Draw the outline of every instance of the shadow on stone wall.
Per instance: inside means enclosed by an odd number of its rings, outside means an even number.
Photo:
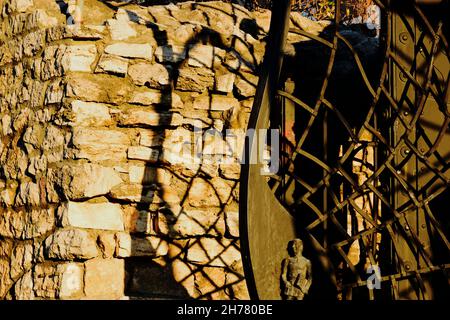
[[[232,13],[239,7],[226,6],[224,10],[216,3],[194,3],[184,6],[190,12],[181,23],[186,29],[193,28],[192,36],[184,40],[184,46],[174,45],[167,33],[167,26],[180,20],[180,16],[174,16],[175,6],[149,8],[151,21],[124,7],[129,20],[144,25],[152,31],[158,50],[159,60],[167,77],[162,85],[143,80],[144,86],[161,90],[162,95],[158,109],[162,115],[157,123],[150,125],[148,129],[160,128],[151,140],[145,143],[153,149],[145,167],[141,183],[143,192],[135,207],[138,218],[148,217],[144,232],[135,232],[131,238],[131,256],[125,260],[127,274],[126,293],[131,299],[153,298],[157,297],[214,299],[241,299],[247,296],[240,258],[238,234],[238,216],[237,212],[239,164],[235,157],[230,168],[233,172],[223,172],[227,167],[214,161],[214,157],[237,155],[215,153],[213,145],[222,143],[212,137],[212,143],[203,145],[202,154],[178,154],[186,151],[173,148],[174,144],[183,148],[198,143],[193,135],[194,129],[222,134],[228,129],[245,128],[237,121],[239,109],[229,97],[235,95],[243,99],[233,86],[226,82],[228,88],[222,89],[214,76],[217,72],[234,79],[236,74],[244,83],[245,90],[253,92],[256,86],[255,76],[239,71],[241,65],[249,72],[255,72],[257,64],[261,60],[242,39],[220,33],[221,19],[227,20],[226,28],[238,24],[238,16]],[[174,93],[182,95],[188,100],[193,99],[194,108],[187,116],[191,120],[177,128],[171,126],[174,121],[172,110],[178,101],[174,101]],[[241,17],[239,28],[257,38],[264,33],[253,19]],[[167,250],[166,254],[155,258],[142,257],[147,249],[156,253]],[[235,49],[238,45],[249,53],[249,57],[242,57]],[[234,65],[227,65],[225,58],[229,55],[234,55]],[[221,96],[225,98],[222,107],[214,108]],[[205,21],[200,25],[190,23],[190,19]],[[210,94],[215,91],[223,91],[219,97]],[[149,241],[149,233],[160,240]],[[205,160],[213,161],[207,164],[201,162]],[[232,179],[227,182],[222,175]],[[196,110],[196,104],[202,105]]]

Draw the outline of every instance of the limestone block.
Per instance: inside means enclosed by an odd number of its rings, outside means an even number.
[[[227,142],[224,138],[221,133],[216,130],[212,130],[210,129],[203,134],[203,149],[202,151],[204,156],[207,155],[221,155],[218,160],[222,160],[222,155],[228,155],[228,156],[232,155],[233,150],[227,143]],[[215,157],[212,157],[212,159],[207,158],[205,162],[209,164],[215,162]]]
[[[42,80],[48,80],[53,77],[62,76],[64,71],[62,61],[64,55],[65,49],[65,45],[54,45],[46,47],[43,51],[41,59],[36,60],[35,65],[35,72],[40,71],[40,75]]]
[[[96,47],[93,43],[88,45],[75,45],[67,46],[64,55],[62,59],[62,63],[65,71],[80,72],[91,72],[91,66],[96,59],[97,51]]]
[[[249,300],[251,299],[249,294],[247,286],[245,280],[239,280],[241,281],[236,281],[232,286],[231,284],[231,289],[233,292],[233,296],[238,300]]]
[[[153,18],[156,23],[160,24],[165,26],[172,27],[176,26],[180,24],[180,22],[170,14],[172,11],[179,11],[177,10],[177,6],[172,5],[168,6],[156,5],[158,6],[149,6],[147,10]]]
[[[227,163],[221,163],[220,166],[220,172],[221,176],[227,179],[232,180],[238,180],[240,179],[241,165],[238,161],[234,161],[234,163],[229,162]]]
[[[14,244],[14,240],[5,238],[1,240],[0,241],[0,258],[8,258],[12,255],[11,254]]]
[[[71,102],[68,118],[69,121],[66,123],[73,126],[84,127],[107,126],[112,124],[112,120],[108,106],[104,104],[90,102],[86,102],[78,100],[75,100]]]
[[[124,57],[135,58],[140,58],[152,61],[153,55],[153,47],[149,44],[138,44],[121,42],[109,45],[105,48],[105,52],[111,54]]]
[[[144,185],[146,184],[150,184],[156,182],[158,182],[155,177],[156,174],[159,169],[157,168],[151,168],[144,166],[139,166],[135,165],[137,166],[130,166],[129,169],[129,179],[131,183],[139,183]]]
[[[251,35],[240,33],[242,34],[234,34],[232,42],[233,44],[233,52],[246,64],[253,69],[255,65],[259,64],[260,60],[259,59],[261,55],[261,47],[257,47],[256,47],[257,43],[255,39],[250,36]],[[257,48],[259,52],[256,52],[256,48]],[[248,41],[250,37],[251,41]],[[254,45],[250,44],[254,42]],[[263,54],[264,50],[262,53]]]
[[[208,180],[201,178],[194,178],[190,189],[188,198],[190,206],[197,207],[219,206],[229,202],[231,198],[233,189],[227,182],[217,176]]]
[[[129,67],[128,73],[131,78],[135,84],[140,86],[145,85],[151,88],[159,89],[165,87],[169,85],[171,81],[171,76],[168,70],[164,65],[160,64],[137,63]]]
[[[135,230],[135,226],[136,222],[138,219],[140,214],[139,213],[140,211],[133,205],[125,205],[121,208],[123,208],[123,212],[124,222],[125,231],[130,232],[134,232]]]
[[[196,7],[195,8],[191,6],[193,4],[188,2],[184,7],[181,3],[180,8],[182,10],[173,10],[173,15],[179,22],[184,23],[195,23],[203,25],[207,25],[207,21],[205,16],[203,12]]]
[[[83,294],[83,281],[84,271],[83,264],[70,262],[71,263],[60,263],[55,265],[43,264],[39,264],[34,268],[33,279],[33,288],[36,297],[48,299],[53,299],[57,298],[64,299],[79,299]]]
[[[108,19],[106,23],[110,31],[112,41],[113,40],[125,40],[131,37],[133,37],[137,35],[136,31],[127,20],[122,20]]]
[[[156,48],[155,53],[156,60],[161,63],[178,63],[186,59],[186,50],[184,46],[170,45],[163,45],[165,46],[160,46]]]
[[[116,243],[115,234],[110,232],[103,232],[99,234],[98,239],[98,245],[102,252],[103,258],[109,258],[113,257],[114,254],[116,249]]]
[[[10,2],[10,10],[13,11],[22,12],[26,12],[32,5],[33,7],[33,0],[13,0],[11,1]]]
[[[14,203],[14,198],[16,194],[16,192],[15,188],[6,188],[0,192],[0,202],[5,205],[8,206],[12,206]]]
[[[36,206],[40,205],[41,202],[40,189],[39,185],[35,183],[31,182],[25,182],[20,184],[18,193],[17,193],[15,202],[17,206],[27,205]]]
[[[44,138],[44,127],[40,124],[36,123],[26,129],[22,139],[26,146],[28,151],[29,150],[36,149],[40,147]]]
[[[61,103],[64,95],[64,90],[60,80],[58,79],[59,80],[52,81],[47,88],[45,92],[45,96],[44,103],[45,105]],[[40,105],[40,103],[36,101],[32,103],[35,105]]]
[[[33,269],[33,289],[35,293],[36,297],[45,298],[56,298],[58,294],[57,293],[59,286],[59,277],[55,277],[56,269],[57,269],[55,265],[41,264],[37,264]]]
[[[201,67],[212,68],[214,65],[216,59],[224,59],[226,54],[225,50],[215,47],[209,45],[205,45],[197,44],[189,49],[188,58],[188,65],[194,67]]]
[[[230,93],[233,91],[235,79],[236,79],[236,75],[233,73],[225,73],[227,74],[216,75],[215,86],[215,90],[222,93]]]
[[[51,118],[53,114],[51,113],[53,112],[46,108],[45,109],[37,110],[35,114],[36,118],[36,122],[37,121],[40,123],[46,123],[50,122]]]
[[[199,25],[191,24],[191,20],[189,23],[178,26],[177,28],[168,30],[168,37],[171,42],[177,45],[182,45],[180,46],[186,47],[193,38],[198,34],[199,30],[202,30],[197,26]],[[190,16],[193,17],[192,13]]]
[[[23,41],[23,50],[25,56],[33,56],[37,54],[43,47],[45,43],[45,30],[37,30],[39,31],[32,32],[24,36]]]
[[[10,115],[6,114],[5,116],[4,114],[1,120],[1,124],[3,135],[5,135],[5,136],[10,134],[13,132],[11,128],[12,119],[11,119]]]
[[[225,233],[225,223],[223,217],[218,209],[192,210],[185,209],[181,213],[174,218],[176,219],[171,228],[176,236],[182,237],[199,236],[203,236],[207,234],[220,235]]]
[[[141,18],[135,10],[135,8],[134,7],[132,11],[120,8],[119,7],[115,15],[115,19],[122,21],[133,22],[138,23],[145,22],[145,20]],[[145,10],[140,10],[139,13],[141,13],[145,12]]]
[[[256,88],[258,83],[258,77],[254,75],[248,73],[243,76],[238,77],[236,81],[235,82],[236,89],[238,93],[242,96],[246,98],[254,96],[256,92]]]
[[[28,210],[22,209],[15,211],[11,209],[4,210],[0,215],[0,236],[22,239],[30,239],[41,236],[54,229],[55,223],[54,209],[48,208],[50,209],[34,209]]]
[[[195,276],[193,271],[194,267],[190,264],[180,259],[175,259],[172,263],[172,272],[174,279],[184,287],[187,291],[190,297],[196,297],[200,295],[195,285]]]
[[[64,175],[59,187],[69,199],[84,199],[106,194],[114,187],[122,183],[122,180],[117,172],[112,168],[90,163],[85,163],[76,165],[66,166],[62,169]]]
[[[30,158],[30,163],[27,169],[28,173],[34,176],[36,176],[36,174],[44,172],[47,168],[47,160],[45,156],[41,156],[39,157],[34,157]]]
[[[181,125],[182,121],[182,117],[179,113],[167,112],[163,112],[148,108],[139,108],[136,107],[132,108],[127,108],[124,112],[120,114],[120,118],[119,120],[121,125],[134,125],[157,126],[177,126]]]
[[[83,286],[83,282],[84,270],[81,264],[77,263],[70,263],[61,265],[63,264],[58,265],[57,272],[60,276],[59,293],[59,299],[69,299],[78,298],[82,294]]]
[[[161,162],[165,163],[170,165],[178,171],[180,171],[183,175],[188,176],[192,176],[198,173],[200,168],[201,159],[198,155],[193,153],[192,145],[186,145],[177,145],[181,148],[178,152],[175,148],[169,149],[163,149],[161,156]]]
[[[26,126],[31,117],[32,112],[31,111],[29,108],[22,108],[20,111],[19,115],[16,116],[13,122],[13,124],[12,126],[14,130],[19,131]]]
[[[314,35],[320,35],[323,31],[325,29],[325,25],[322,24],[302,16],[300,12],[291,12],[290,19],[293,24],[297,27]]]
[[[162,147],[164,160],[172,164],[178,163],[182,165],[200,164],[200,159],[198,155],[202,151],[202,147],[200,143],[202,136],[201,132],[195,134],[191,131],[182,127],[180,127],[175,130],[166,130],[165,138]]]
[[[42,143],[42,147],[45,151],[49,151],[63,147],[65,143],[65,136],[63,131],[59,128],[55,126],[51,125],[49,125],[46,130],[44,138]]]
[[[29,242],[23,242],[17,244],[12,251],[10,259],[10,275],[13,280],[17,279],[31,268],[34,256],[33,255],[33,244]]]
[[[183,127],[179,127],[174,130],[166,130],[164,135],[165,135],[163,142],[162,147],[164,151],[171,151],[177,153],[181,153],[183,150],[183,146],[188,146],[191,150],[191,144],[194,143],[196,138],[202,137],[201,133],[195,137],[193,132]]]
[[[202,110],[221,111],[225,111],[231,109],[239,108],[240,105],[238,100],[232,97],[225,96],[221,95],[214,95],[209,96],[200,96],[195,99],[193,103],[193,108],[196,109]]]
[[[177,93],[173,92],[170,94],[160,92],[155,90],[143,88],[139,88],[138,90],[133,93],[129,102],[132,104],[136,104],[148,106],[151,105],[160,105],[175,109],[182,109],[184,106],[184,104],[180,97]]]
[[[72,139],[72,143],[76,149],[76,158],[84,158],[96,161],[116,159],[122,159],[126,157],[125,153],[130,143],[130,139],[128,135],[118,130],[95,129],[81,128],[74,128]]]
[[[200,168],[200,171],[208,177],[216,177],[218,176],[218,172],[219,166],[216,159],[218,155],[211,155],[213,156],[207,155],[203,155],[203,162]],[[220,154],[219,158],[223,156],[221,155]]]
[[[157,236],[166,235],[166,236],[170,235],[171,230],[170,229],[170,224],[169,222],[170,218],[165,215],[161,213],[155,212],[157,213],[150,213],[146,215],[141,215],[140,219],[138,220],[139,224],[136,224],[136,231],[143,229],[143,233]]]
[[[69,201],[60,206],[57,212],[59,224],[64,227],[74,227],[90,229],[107,230],[120,231],[124,230],[124,224],[122,212],[120,205],[111,203],[91,203],[73,202]]]
[[[66,88],[66,95],[67,97],[90,102],[100,102],[114,104],[122,103],[131,92],[131,88],[120,78],[104,74],[97,74],[93,75],[91,74],[75,73],[69,75],[66,79],[67,83]]]
[[[233,72],[238,73],[250,73],[254,72],[255,68],[254,64],[250,61],[248,61],[242,58],[239,53],[233,51],[227,55],[223,64],[224,64],[225,67]]]
[[[190,275],[191,275],[192,271],[188,264],[180,259],[174,259],[172,263],[172,271],[175,281],[180,282],[185,279]],[[176,245],[171,244],[170,246],[170,250],[174,252],[173,247]],[[179,249],[177,246],[176,251],[179,251],[180,247]]]
[[[130,159],[141,160],[149,162],[153,162],[153,163],[158,161],[160,152],[157,150],[146,147],[139,146],[133,147],[135,146],[128,148],[128,158]]]
[[[225,8],[227,7],[220,6],[220,2],[214,2],[214,1],[207,5],[199,7],[199,8],[204,14],[211,28],[215,31],[225,36],[229,36],[233,33],[234,29],[239,27],[240,23],[239,19],[242,14],[240,7],[236,10]]]
[[[132,243],[130,234],[128,233],[123,232],[119,232],[115,234],[116,243],[116,247],[115,256],[121,258],[131,257],[131,250],[132,246],[131,243]]]
[[[234,160],[237,159],[242,159],[244,148],[246,133],[245,129],[239,128],[238,129],[234,129],[226,132],[226,134],[225,139],[229,148],[233,151],[233,155],[236,159],[226,159],[221,163],[228,164],[232,164],[240,160]]]
[[[36,9],[29,13],[21,13],[26,11],[32,4],[26,4],[26,1],[21,0],[21,1],[15,0],[10,3],[11,7],[5,6],[6,11],[21,11],[16,15],[12,15],[7,26],[5,33],[8,37],[12,37],[17,34],[30,32],[34,29],[44,29],[47,27],[55,26],[58,22],[56,18],[52,17],[47,14],[46,10],[42,9]],[[19,1],[23,4],[18,5]]]
[[[201,178],[194,178],[191,185],[189,189],[188,198],[189,204],[194,207],[207,207],[220,206],[220,200],[217,195],[213,185],[208,181]]]
[[[152,90],[153,89],[138,88],[140,89],[134,92],[133,93],[131,99],[129,102],[133,104],[147,105],[153,105],[158,104],[161,102],[162,98],[162,94],[160,91]]]
[[[143,130],[139,132],[139,144],[143,146],[150,147],[156,147],[161,146],[162,143],[164,139],[164,137],[161,132],[154,131],[149,129],[145,130]]]
[[[141,183],[132,183],[128,184],[122,184],[113,188],[112,188],[110,195],[112,198],[124,201],[134,202],[147,203],[151,203],[153,199],[154,192],[145,188]]]
[[[268,33],[270,28],[271,15],[271,11],[266,9],[264,10],[259,10],[252,12],[253,15],[259,28],[260,28],[266,33]]]
[[[9,275],[10,268],[9,265],[10,265],[9,260],[4,259],[0,259],[0,297],[4,297],[7,293],[13,283]]]
[[[112,55],[107,54],[103,54],[101,57],[99,62],[96,68],[96,72],[98,73],[102,72],[114,74],[122,76],[126,76],[128,69],[129,60],[128,59]]]
[[[227,274],[224,268],[212,267],[203,267],[201,272],[195,273],[195,285],[198,289],[201,295],[206,295],[210,294],[212,298],[221,299],[230,299],[224,292],[224,290],[218,290],[225,287],[226,283],[226,278]]]
[[[131,246],[131,256],[138,257],[148,256],[153,257],[158,257],[167,255],[168,251],[168,246],[167,242],[158,237],[154,236],[149,236],[144,238],[132,237]]]
[[[32,271],[28,271],[30,272],[25,273],[16,283],[14,286],[14,294],[16,299],[19,300],[33,300],[35,297],[33,287],[33,280]]]
[[[45,252],[47,257],[51,259],[67,260],[80,259],[91,259],[98,256],[98,249],[96,243],[96,239],[91,236],[87,231],[79,229],[60,229],[45,240]]]
[[[214,84],[214,72],[207,68],[182,67],[178,71],[179,73],[176,84],[176,89],[183,91],[187,91],[202,92],[213,88]]]
[[[42,9],[39,9],[32,12],[31,15],[30,19],[27,19],[25,28],[28,30],[35,28],[46,29],[44,28],[55,26],[59,23],[56,17],[53,17],[47,14],[46,10]]]
[[[239,212],[235,211],[226,211],[225,214],[226,229],[229,235],[230,235],[235,238],[239,238]]]
[[[87,299],[120,299],[124,294],[125,272],[124,260],[120,259],[96,259],[85,262],[85,281],[84,292]]]
[[[164,204],[175,205],[180,204],[181,200],[178,194],[174,188],[170,188],[170,187],[166,185],[161,188],[157,193],[160,198],[161,202],[166,203]]]
[[[78,40],[97,40],[103,38],[103,34],[106,28],[105,26],[95,25],[81,24],[83,25],[69,25],[48,29],[47,38],[52,41],[58,40],[64,38],[72,38]],[[59,34],[60,31],[62,34]],[[58,30],[62,29],[61,31]]]

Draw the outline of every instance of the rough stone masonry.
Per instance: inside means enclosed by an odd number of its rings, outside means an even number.
[[[163,6],[113,5],[110,1],[84,0],[79,12],[73,13],[78,1],[26,0],[0,0],[0,299],[117,299],[139,297],[189,297],[205,299],[248,299],[239,249],[238,204],[240,166],[238,158],[258,79],[258,68],[263,58],[270,19],[270,11],[250,12],[241,6],[222,2],[182,3]],[[218,135],[204,135],[202,159],[227,158],[227,163],[195,161],[198,155],[183,151],[195,144],[194,130],[221,132],[227,129],[241,129],[233,144]],[[327,25],[312,22],[293,12],[292,26],[318,33]],[[301,40],[301,36],[290,34],[290,41]]]

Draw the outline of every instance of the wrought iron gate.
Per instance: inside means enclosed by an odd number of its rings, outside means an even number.
[[[305,244],[305,256],[312,260],[314,275],[309,297],[348,299],[437,299],[450,296],[450,245],[449,241],[450,221],[450,117],[449,90],[448,0],[374,1],[382,12],[382,28],[379,41],[376,57],[366,58],[362,48],[355,48],[340,20],[341,1],[336,1],[335,21],[320,35],[309,34],[301,30],[289,28],[290,0],[281,0],[274,4],[268,48],[249,124],[251,129],[276,128],[281,131],[280,170],[269,178],[260,174],[261,164],[243,164],[241,179],[241,232],[244,268],[251,297],[263,299],[280,299],[281,262],[286,253],[287,242],[295,238],[302,238]],[[288,31],[308,38],[294,60],[286,57],[285,50]],[[305,64],[315,65],[314,76],[299,74],[304,52],[313,52],[321,61],[308,59]],[[338,64],[341,56],[352,57],[355,73],[342,77]],[[373,268],[379,268],[381,288],[367,286]],[[248,141],[248,148],[252,154],[257,151],[256,141]]]

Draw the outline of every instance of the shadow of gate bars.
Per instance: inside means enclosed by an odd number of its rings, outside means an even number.
[[[448,18],[449,1],[433,0],[399,1],[373,0],[380,15],[380,36],[361,38],[362,30],[341,22],[343,1],[336,1],[334,20],[319,34],[308,33],[290,22],[290,1],[285,0],[274,3],[267,49],[248,129],[277,129],[281,133],[279,171],[267,177],[260,174],[263,164],[243,163],[241,178],[240,226],[245,275],[251,296],[256,299],[281,299],[281,262],[287,255],[286,247],[291,239],[301,238],[305,245],[305,257],[311,260],[313,268],[312,286],[306,299],[381,299],[447,299],[450,295],[450,245],[449,241],[450,221],[450,130]],[[250,158],[258,151],[255,139],[248,139],[246,147]],[[297,34],[304,38],[297,43],[287,43],[288,34]]]

